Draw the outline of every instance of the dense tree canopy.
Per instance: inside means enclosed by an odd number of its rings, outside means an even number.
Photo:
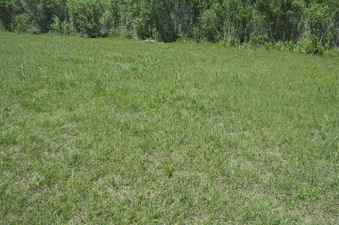
[[[306,38],[327,47],[335,47],[339,45],[339,1],[334,0],[195,0],[0,0],[0,16],[1,22],[6,29],[14,31],[34,30],[38,32],[77,32],[83,35],[93,37],[106,35],[111,32],[123,32],[142,39],[150,38],[167,42],[174,41],[180,38],[188,38],[200,41],[229,41],[239,43],[251,43],[255,44],[285,42],[295,43]]]

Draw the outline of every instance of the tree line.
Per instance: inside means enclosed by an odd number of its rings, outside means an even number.
[[[317,47],[330,48],[339,46],[339,0],[334,0],[0,0],[0,26],[9,31],[42,33],[49,32],[54,32],[66,34],[75,33],[90,37],[98,37],[117,32],[142,39],[153,39],[165,42],[171,42],[181,38],[213,42],[224,41],[233,45],[248,43],[255,45],[263,45],[269,43],[285,43],[296,44],[305,42]]]

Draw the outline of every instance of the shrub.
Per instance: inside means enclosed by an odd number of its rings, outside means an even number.
[[[203,35],[202,33],[199,25],[197,25],[193,27],[192,31],[192,35],[193,39],[197,42],[199,42],[203,40]]]
[[[105,10],[105,11],[101,18],[100,19],[101,28],[100,32],[100,36],[106,36],[113,32],[114,23],[114,19],[110,10]]]
[[[216,7],[216,11],[218,16],[218,24],[222,27],[225,39],[230,37],[233,39],[238,39],[240,43],[248,42],[250,38],[251,27],[252,23],[251,23],[253,16],[252,8],[246,6],[243,1],[233,0],[225,0],[221,5]]]
[[[138,38],[144,40],[152,37],[152,28],[150,28],[144,20],[146,18],[137,18],[135,22],[136,22],[136,34]]]
[[[249,45],[250,44],[252,46],[256,47],[260,47],[265,46],[265,45],[268,41],[268,37],[267,37],[263,35],[259,35],[251,34],[250,39]]]
[[[50,27],[50,31],[54,33],[64,34],[67,35],[72,33],[72,27],[70,23],[66,21],[63,21],[56,16],[53,19],[53,21]]]
[[[296,46],[296,44],[294,42],[290,41],[288,42],[286,42],[285,45],[285,49],[287,49],[289,51],[294,51]]]
[[[299,41],[297,45],[297,51],[298,51],[302,53],[316,55],[321,55],[324,53],[324,49],[320,42],[318,41],[316,37],[312,36],[306,36]]]
[[[21,7],[22,7],[24,11],[30,18],[37,29],[41,32],[48,32],[50,29],[50,27],[53,22],[53,18],[56,16],[62,20],[62,21],[65,20],[67,12],[66,4],[66,0],[20,0]]]
[[[68,0],[69,13],[75,30],[79,32],[84,35],[91,37],[96,37],[103,36],[107,34],[108,30],[105,30],[105,23],[106,23],[105,19],[106,11],[109,7],[104,0]]]
[[[50,31],[52,32],[59,33],[63,33],[62,25],[62,21],[58,18],[60,17],[55,16],[53,19],[53,21],[51,25]]]
[[[241,45],[240,40],[237,39],[230,36],[231,37],[227,37],[224,41],[224,45],[226,46],[233,47],[239,47]]]
[[[121,22],[121,12],[120,3],[119,1],[121,0],[111,0],[110,6],[111,8],[111,12],[110,12],[113,24],[112,24],[114,29],[117,29],[119,26]]]
[[[154,25],[152,21],[152,16],[150,11],[145,9],[141,12],[139,17],[135,19],[135,25],[136,33],[137,37],[144,40],[150,38],[155,38],[153,29]]]
[[[0,29],[7,30],[12,30],[13,28],[13,22],[15,22],[15,15],[17,14],[18,8],[18,2],[14,0],[0,0]]]
[[[274,43],[272,42],[266,42],[264,46],[264,48],[268,50],[273,49],[274,49]]]
[[[300,31],[299,26],[303,15],[303,11],[304,7],[303,1],[295,0],[269,0],[271,1],[263,0],[256,0],[256,13],[260,18],[260,23],[259,28],[265,30],[269,37],[273,41],[281,41],[285,42],[288,41],[295,40],[299,37]]]
[[[32,26],[32,23],[30,18],[29,15],[25,14],[22,14],[17,16],[16,15],[14,27],[15,32],[22,33],[20,32],[25,32],[30,30]]]
[[[5,31],[6,30],[4,25],[3,24],[3,23],[0,19],[0,31]]]
[[[273,44],[273,48],[280,51],[289,51],[293,52],[294,51],[296,47],[295,43],[291,42],[284,42],[281,41],[277,42]]]
[[[200,27],[202,38],[208,41],[215,42],[218,40],[218,35],[217,20],[217,16],[216,12],[212,9],[208,9],[210,10],[205,10],[200,19]]]
[[[2,29],[14,30],[17,26],[16,30],[21,32],[28,29],[28,21],[32,24],[32,28],[36,27],[36,31],[45,32],[49,31],[66,34],[74,31],[86,36],[93,37],[104,36],[114,32],[122,32],[134,38],[146,39],[150,38],[168,42],[175,41],[181,37],[214,42],[221,40],[231,45],[246,44],[257,47],[265,46],[268,41],[274,45],[281,41],[284,48],[290,48],[284,44],[290,41],[293,45],[306,34],[315,39],[309,46],[318,45],[327,48],[332,48],[339,45],[339,0],[220,0],[216,1],[208,0],[186,0],[182,1],[176,0],[0,0],[0,19],[2,23]],[[303,50],[310,40],[301,40],[299,44]]]
[[[311,5],[311,7],[306,10],[307,26],[307,32],[313,36],[324,46],[328,47],[332,47],[336,45],[339,37],[338,29],[339,27],[339,3],[337,7],[328,4],[322,3],[316,3]]]
[[[154,0],[156,1],[152,1],[152,6],[151,11],[152,19],[154,22],[154,26],[157,31],[158,35],[158,39],[161,41],[167,42],[171,42],[175,41],[178,37],[178,35],[175,28],[175,23],[173,19],[173,13],[175,5],[174,2],[170,1],[158,0]]]

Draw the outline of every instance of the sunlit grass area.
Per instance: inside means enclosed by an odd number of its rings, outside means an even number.
[[[90,39],[45,35],[40,36],[0,33],[0,224],[206,224],[241,224],[255,225],[283,224],[336,225],[339,221],[339,54],[317,57],[271,50],[227,48],[216,44],[195,44],[191,43],[155,44],[118,38]]]

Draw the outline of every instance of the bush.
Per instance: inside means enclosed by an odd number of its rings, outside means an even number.
[[[320,42],[318,41],[316,37],[310,36],[306,36],[298,42],[297,47],[297,51],[301,52],[302,53],[316,55],[321,55],[324,53],[324,49]]]
[[[9,31],[13,30],[13,24],[15,21],[15,15],[17,15],[18,11],[18,2],[14,0],[0,0],[0,29],[6,30],[10,30]]]
[[[250,38],[251,27],[252,25],[253,11],[251,7],[246,6],[245,1],[233,0],[225,0],[220,6],[216,6],[216,10],[218,17],[218,24],[222,29],[224,34],[224,38],[238,39],[240,43],[248,42]]]
[[[299,37],[300,33],[300,24],[302,19],[304,6],[303,1],[295,0],[269,0],[271,1],[263,0],[256,0],[256,13],[260,20],[260,25],[256,28],[264,29],[266,33],[269,37],[271,41],[281,41],[283,42],[295,40]]]
[[[284,49],[288,50],[289,51],[295,51],[296,44],[294,42],[288,41],[290,42],[286,42],[285,45]]]
[[[253,34],[250,36],[250,40],[249,44],[252,46],[256,47],[260,47],[265,46],[266,43],[269,42],[268,39],[269,41],[268,37],[267,37],[263,35],[257,35]]]
[[[338,33],[339,23],[339,2],[337,7],[328,4],[322,3],[316,3],[311,5],[311,7],[306,10],[307,26],[307,32],[313,36],[324,46],[329,48],[337,45],[339,37],[339,31]]]
[[[154,26],[157,32],[159,40],[165,42],[171,42],[175,41],[178,37],[178,35],[175,28],[175,22],[173,18],[173,13],[175,5],[173,1],[155,0],[153,1],[152,2],[152,6],[151,11],[152,19],[154,22]]]
[[[74,27],[76,31],[84,35],[91,37],[96,37],[103,36],[107,35],[109,29],[106,29],[105,25],[107,21],[105,21],[105,16],[107,16],[106,11],[109,7],[104,0],[69,0],[68,3],[70,17]]]
[[[280,41],[273,44],[273,49],[275,49],[281,51],[291,51],[291,52],[295,51],[296,45],[292,42],[284,42]]]
[[[25,13],[29,16],[32,21],[32,22],[39,31],[40,32],[48,32],[50,29],[50,27],[53,22],[53,18],[56,16],[62,20],[63,21],[65,20],[67,12],[66,1],[67,0],[20,0],[21,7],[22,7]]]
[[[19,32],[18,33],[29,31],[32,27],[32,23],[29,15],[25,14],[22,14],[17,16],[16,15],[14,27],[15,32]]]
[[[6,29],[3,24],[1,20],[0,21],[0,32],[3,31],[7,30]]]
[[[100,19],[101,29],[100,34],[101,32],[101,36],[107,36],[109,34],[113,32],[114,24],[114,19],[112,15],[112,12],[108,10],[105,10],[105,11],[101,18]]]
[[[204,1],[198,0],[185,1],[173,0],[0,0],[0,20],[2,24],[2,29],[13,30],[20,32],[28,30],[28,25],[32,25],[36,32],[53,32],[67,34],[73,31],[89,37],[105,36],[113,32],[122,32],[134,38],[147,39],[154,39],[166,42],[176,41],[179,37],[192,38],[198,41],[209,41],[213,42],[224,41],[229,45],[249,45],[257,47],[267,46],[268,42],[283,48],[292,49],[285,44],[293,45],[300,40],[299,47],[305,51],[312,52],[312,48],[319,49],[323,47],[328,48],[339,46],[339,0],[220,0],[216,1],[208,0]],[[312,36],[311,40],[303,39],[304,35]]]
[[[307,26],[308,32],[313,36],[320,41],[321,41],[326,38],[325,37],[330,17],[330,10],[328,6],[327,5],[319,4],[313,4],[311,7],[306,10]]]
[[[240,40],[237,39],[230,36],[231,37],[226,38],[224,41],[224,45],[226,46],[233,47],[237,47],[241,46]]]
[[[215,42],[218,40],[218,34],[217,21],[217,17],[216,13],[213,9],[209,9],[209,10],[204,11],[200,19],[200,26],[201,34],[202,38],[208,41]]]
[[[136,33],[137,37],[144,40],[150,38],[156,38],[154,37],[154,33],[155,33],[153,29],[154,25],[152,21],[152,16],[150,11],[148,10],[144,10],[140,15],[139,17],[135,19],[135,25]]]
[[[55,16],[51,25],[50,30],[51,32],[56,33],[67,35],[72,33],[72,28],[71,24],[66,21],[63,21],[58,18],[60,17]]]
[[[148,24],[144,22],[144,18],[137,18],[136,21],[136,34],[138,38],[144,40],[152,37],[152,28],[146,25]]]

